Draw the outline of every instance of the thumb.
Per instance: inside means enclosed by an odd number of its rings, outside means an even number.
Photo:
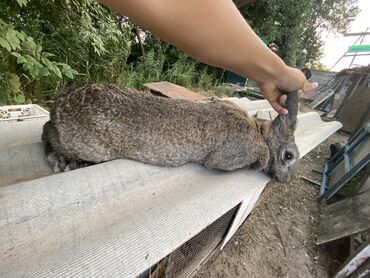
[[[305,94],[305,92],[309,92],[315,90],[317,87],[318,89],[318,83],[316,82],[310,83],[309,81],[305,81],[302,88],[302,90]]]

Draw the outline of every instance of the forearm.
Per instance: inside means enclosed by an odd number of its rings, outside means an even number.
[[[105,0],[101,0],[102,3],[127,16],[136,23],[166,41],[176,46],[192,57],[205,63],[227,69],[252,79],[262,84],[265,80],[276,80],[282,76],[287,69],[283,61],[265,46],[248,25],[231,0]]]

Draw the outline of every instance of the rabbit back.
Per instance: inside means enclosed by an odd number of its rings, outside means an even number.
[[[208,103],[201,103],[157,97],[112,85],[89,85],[83,87],[68,89],[62,92],[56,99],[51,112],[51,122],[50,126],[53,131],[49,136],[54,137],[50,142],[53,150],[71,160],[82,160],[96,163],[121,158],[126,158],[163,166],[178,166],[188,162],[200,162],[209,167],[230,170],[244,167],[257,162],[262,153],[268,157],[268,151],[267,146],[262,137],[252,126],[251,121],[246,114],[232,105],[219,101]]]

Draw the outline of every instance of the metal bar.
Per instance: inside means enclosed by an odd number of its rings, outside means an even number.
[[[328,200],[329,199],[337,192],[355,175],[364,167],[369,163],[370,159],[370,153],[358,163],[347,173],[338,181],[334,184],[325,192],[320,196],[319,195],[319,199],[324,199]]]
[[[342,58],[344,58],[347,53],[347,50],[334,64],[329,70],[330,71],[340,62]]]
[[[343,159],[344,150],[345,150],[343,146],[331,159],[330,157],[330,159],[327,163],[328,166],[326,171],[327,171],[328,176],[329,174]]]
[[[344,155],[344,159],[345,173],[348,173],[349,172],[351,168],[348,151],[349,147],[348,145],[345,145]]]
[[[324,173],[322,177],[322,184],[320,189],[319,198],[320,199],[322,199],[322,197],[324,194],[326,190],[326,184],[328,176],[328,163],[326,163],[324,167]]]
[[[360,54],[357,55],[357,52],[356,52],[353,57],[351,62],[349,66],[350,69],[354,61],[357,56],[363,56]],[[360,42],[360,44],[361,46],[365,38],[365,35],[361,35],[362,38]],[[365,31],[366,33],[368,29],[368,26]]]
[[[357,89],[358,85],[359,85],[362,78],[362,74],[360,72],[360,76],[356,81],[349,89],[350,89],[350,93],[348,94],[347,92],[342,102],[340,106],[339,105],[337,112],[335,113],[335,117],[339,117],[343,111],[346,103],[347,103],[347,99],[351,97],[349,96],[352,96],[353,92]],[[349,76],[351,76],[350,74]]]
[[[351,138],[349,145],[350,143],[350,146],[348,151],[350,152],[358,146],[368,134],[369,132],[367,130],[361,129],[358,133],[357,132],[353,138]]]
[[[334,84],[336,75],[333,75],[324,85],[320,86],[318,91],[320,92],[324,90],[324,88],[329,88],[327,87],[331,86],[331,82],[333,82]]]
[[[345,146],[330,159],[325,165],[319,197],[320,200],[325,199],[329,199],[338,191],[355,175],[365,166],[370,162],[370,152],[359,162],[355,166],[351,165],[350,160],[350,153],[366,140],[370,133],[370,130],[366,128],[363,128],[353,135]],[[328,174],[344,159],[345,172],[341,178],[338,181],[327,188],[327,182],[330,175]]]
[[[347,53],[347,50],[336,62],[329,70],[329,71],[336,66]],[[353,45],[355,45],[361,37],[359,37],[355,42]]]
[[[362,32],[358,33],[344,33],[343,35],[344,37],[357,36],[363,36],[370,35],[370,32]]]
[[[360,54],[348,54],[343,56],[343,57],[347,57],[360,56],[370,56],[370,53],[364,53]]]

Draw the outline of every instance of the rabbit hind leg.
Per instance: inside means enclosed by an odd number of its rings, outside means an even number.
[[[76,160],[70,160],[66,158],[62,155],[58,154],[55,152],[50,152],[47,157],[47,160],[52,169],[54,173],[66,172],[77,169],[93,165],[94,163],[86,161]]]
[[[70,171],[73,170],[90,166],[96,164],[96,163],[91,162],[87,161],[75,160],[71,160],[73,161],[69,161],[64,170],[64,172]]]
[[[50,152],[47,156],[47,161],[52,169],[53,172],[55,173],[59,173],[64,171],[67,165],[65,158],[61,155],[59,155],[55,152]]]

